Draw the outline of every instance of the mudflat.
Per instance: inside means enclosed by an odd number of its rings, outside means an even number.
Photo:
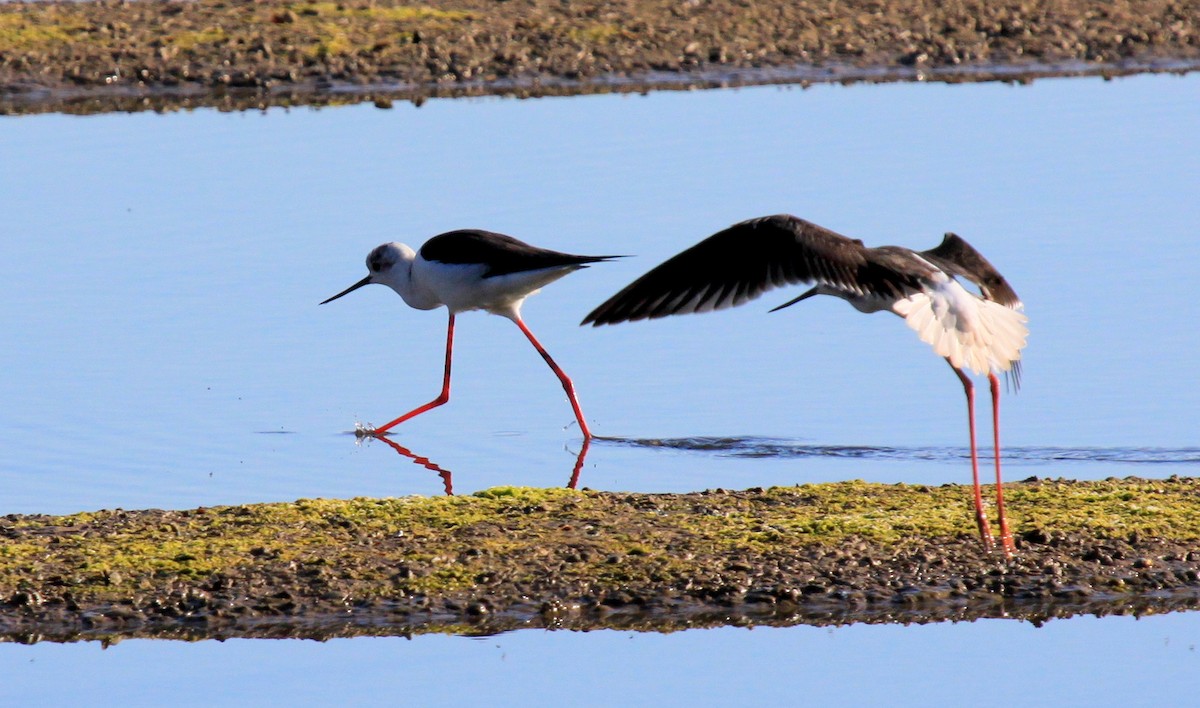
[[[1005,485],[1017,548],[1012,558],[983,549],[970,512],[969,490],[962,486],[883,485],[854,482],[683,494],[638,494],[556,489],[498,488],[463,497],[321,500],[180,510],[106,511],[60,516],[0,516],[0,636],[21,641],[136,636],[304,636],[497,631],[523,626],[587,628],[611,626],[664,630],[709,624],[773,624],[959,620],[992,615],[1037,620],[1080,613],[1151,613],[1200,607],[1200,479],[1128,479],[1088,482],[1028,480]]]
[[[92,111],[203,105],[243,108],[279,104],[348,102],[480,93],[531,95],[751,83],[862,80],[1015,80],[1055,73],[1123,73],[1153,70],[1187,71],[1200,65],[1200,2],[1192,0],[1130,0],[1118,2],[995,0],[883,2],[872,0],[618,0],[563,2],[556,0],[433,0],[419,4],[371,0],[302,3],[280,1],[101,2],[0,3],[0,110],[10,113],[49,110]]]

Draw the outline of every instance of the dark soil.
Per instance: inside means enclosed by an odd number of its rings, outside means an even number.
[[[527,626],[574,628],[616,627],[662,631],[715,624],[829,624],[1013,617],[1039,622],[1072,614],[1153,613],[1200,607],[1200,480],[1027,481],[1006,486],[1018,549],[1014,558],[984,551],[972,528],[965,488],[853,483],[671,495],[504,489],[463,497],[301,502],[179,511],[99,512],[68,517],[9,516],[0,519],[0,635],[19,640],[128,637],[331,636],[433,632],[486,633]]]
[[[531,95],[751,83],[863,80],[1016,80],[1053,73],[1120,73],[1150,70],[1189,70],[1200,66],[1200,3],[1195,0],[1127,0],[1099,3],[1082,0],[984,0],[885,2],[874,0],[601,0],[580,3],[555,0],[433,0],[414,6],[386,0],[315,2],[193,0],[189,2],[0,3],[0,112],[119,110],[204,105],[239,107],[374,100],[383,107],[395,98],[484,93]]]

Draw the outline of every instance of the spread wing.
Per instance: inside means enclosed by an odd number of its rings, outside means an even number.
[[[710,311],[741,305],[779,286],[815,282],[858,295],[908,293],[919,286],[913,274],[893,270],[859,241],[790,215],[774,215],[741,222],[713,235],[649,271],[588,314],[581,324],[599,325]]]
[[[935,248],[923,251],[922,255],[951,275],[961,277],[975,284],[984,298],[1013,309],[1022,310],[1022,302],[1008,282],[988,260],[964,239],[953,233],[946,233],[943,242]]]

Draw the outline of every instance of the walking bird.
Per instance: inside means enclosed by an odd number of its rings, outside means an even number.
[[[539,248],[502,234],[474,229],[450,231],[431,238],[417,251],[402,243],[385,243],[372,250],[365,260],[370,274],[352,286],[320,303],[326,304],[368,284],[379,283],[392,288],[411,307],[424,311],[446,306],[449,313],[442,391],[436,398],[369,432],[378,435],[409,419],[448,402],[450,394],[451,363],[456,314],[467,310],[481,310],[507,318],[514,322],[558,377],[567,395],[586,442],[592,437],[579,404],[572,382],[552,358],[523,321],[520,310],[524,300],[544,286],[591,263],[609,260],[618,256],[591,256],[575,255]]]
[[[593,310],[581,323],[595,326],[722,309],[747,303],[773,288],[794,284],[815,284],[808,291],[770,311],[780,310],[815,295],[831,295],[845,300],[862,313],[890,311],[898,315],[951,366],[961,382],[967,399],[976,522],[984,545],[990,549],[993,544],[980,487],[974,413],[974,385],[964,370],[988,376],[992,398],[997,510],[1002,548],[1007,555],[1014,549],[1004,510],[999,441],[999,371],[1006,374],[1015,392],[1020,383],[1020,356],[1028,335],[1022,302],[1006,280],[979,252],[959,236],[948,232],[939,246],[922,252],[896,246],[872,247],[791,215],[775,215],[743,221],[719,232],[657,266]],[[960,278],[978,288],[978,295],[964,287]]]

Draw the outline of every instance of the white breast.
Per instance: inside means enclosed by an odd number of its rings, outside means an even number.
[[[480,310],[515,319],[525,298],[538,292],[541,287],[566,275],[574,269],[570,267],[556,267],[488,277],[484,277],[487,267],[481,264],[449,264],[428,261],[418,257],[414,267],[414,280],[422,287],[426,289],[453,312]]]

